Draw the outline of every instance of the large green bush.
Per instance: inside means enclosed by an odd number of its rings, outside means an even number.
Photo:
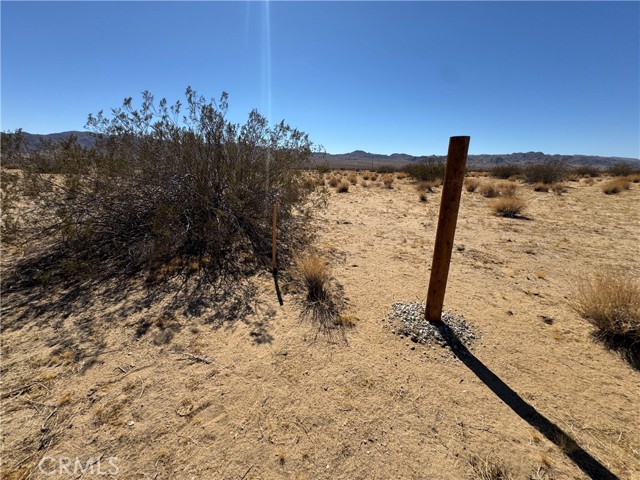
[[[32,233],[46,244],[46,253],[57,255],[74,265],[74,272],[89,271],[82,265],[91,264],[91,271],[137,271],[141,269],[158,270],[164,265],[172,265],[171,271],[196,271],[217,277],[268,264],[271,250],[271,222],[274,203],[278,205],[278,236],[280,257],[285,256],[304,240],[306,230],[301,209],[312,189],[302,176],[301,168],[307,165],[313,147],[307,135],[282,122],[272,126],[254,109],[244,125],[233,124],[225,118],[228,106],[224,92],[218,101],[208,100],[187,87],[185,106],[178,102],[170,106],[164,98],[157,103],[149,92],[144,92],[141,105],[135,109],[130,97],[108,116],[101,112],[90,116],[87,125],[96,135],[96,148],[87,149],[77,146],[73,140],[55,148],[47,157],[63,175],[52,176],[41,167],[42,155],[37,157],[28,176],[37,192],[41,220]]]

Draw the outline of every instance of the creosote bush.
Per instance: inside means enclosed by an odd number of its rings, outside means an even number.
[[[426,162],[407,164],[401,167],[401,171],[416,180],[425,182],[428,181],[433,181],[437,179],[444,179],[445,169],[445,163],[431,160]]]
[[[278,205],[278,226],[279,256],[285,260],[289,250],[305,241],[306,231],[302,206],[317,185],[301,173],[311,157],[312,145],[306,134],[283,123],[272,126],[254,109],[244,125],[232,124],[225,117],[228,107],[227,94],[223,93],[218,101],[205,99],[189,87],[186,91],[186,102],[169,105],[164,98],[157,103],[149,92],[144,92],[140,108],[135,108],[130,97],[108,117],[101,112],[89,116],[87,126],[96,133],[96,147],[87,151],[72,143],[56,150],[64,156],[65,174],[62,180],[41,173],[36,169],[30,172],[35,181],[52,189],[50,194],[43,187],[38,191],[43,220],[35,232],[45,244],[46,252],[75,263],[91,265],[101,272],[151,270],[170,262],[183,266],[182,273],[196,271],[189,266],[198,263],[198,271],[215,278],[268,264],[271,250],[271,222],[274,203]]]
[[[508,179],[512,177],[516,177],[522,174],[523,170],[521,166],[513,164],[503,164],[501,165],[497,165],[492,168],[490,172],[491,176],[501,179]]]
[[[535,184],[536,183],[552,184],[566,180],[568,173],[568,168],[563,164],[556,162],[549,161],[547,162],[538,163],[527,165],[524,169],[523,174],[526,182]]]

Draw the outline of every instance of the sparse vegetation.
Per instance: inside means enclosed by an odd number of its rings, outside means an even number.
[[[539,182],[538,182],[533,185],[533,190],[537,192],[544,192],[546,193],[550,191],[551,185],[545,183]]]
[[[632,342],[640,342],[640,283],[638,277],[627,271],[608,268],[579,282],[572,305],[575,310],[596,327],[598,336],[612,339],[616,338],[628,340]]]
[[[466,178],[464,184],[465,187],[468,192],[474,192],[480,186],[481,182],[476,178]]]
[[[490,206],[494,213],[500,216],[511,218],[519,216],[525,208],[526,204],[521,198],[513,197],[503,197],[494,199],[491,203]]]
[[[608,195],[620,193],[624,190],[630,189],[630,185],[629,181],[625,178],[617,178],[606,182],[602,184],[601,188],[604,193]]]
[[[495,182],[491,181],[479,184],[481,185],[478,188],[478,192],[483,196],[487,198],[493,198],[499,196],[499,190]]]
[[[477,457],[473,457],[469,463],[473,472],[474,478],[478,480],[512,480],[513,477],[510,471],[506,468],[502,462],[489,458],[481,459]]]
[[[400,170],[414,179],[420,181],[433,181],[437,179],[444,179],[445,169],[445,162],[429,161],[430,162],[406,164]]]
[[[383,176],[382,180],[384,187],[388,189],[392,189],[393,187],[394,179],[393,175],[390,175],[388,174]]]
[[[561,195],[567,191],[567,186],[562,182],[557,182],[553,184],[552,183],[551,187],[551,191],[557,195]]]
[[[517,189],[517,183],[510,181],[504,181],[499,183],[497,187],[500,195],[507,197],[514,197],[516,193]]]
[[[338,193],[347,193],[349,190],[349,186],[350,186],[349,182],[343,180],[339,183],[337,184],[336,191]]]
[[[329,283],[331,278],[328,267],[324,259],[319,254],[309,253],[296,258],[295,264],[299,279],[306,295],[306,300],[310,302],[326,302],[330,296]]]
[[[508,179],[514,177],[520,176],[522,174],[523,170],[521,166],[513,164],[504,164],[502,165],[497,165],[491,169],[490,173],[493,177],[501,179]]]
[[[551,184],[565,180],[568,173],[568,169],[564,164],[557,162],[551,161],[547,162],[532,164],[526,166],[523,171],[525,182],[534,184],[536,183]]]

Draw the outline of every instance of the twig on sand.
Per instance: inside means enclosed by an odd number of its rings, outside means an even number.
[[[197,361],[207,364],[213,364],[221,368],[227,368],[223,366],[211,360],[204,357],[192,354],[185,352],[176,352],[176,354],[185,356],[194,360]]]
[[[248,468],[248,469],[241,478],[240,480],[244,480],[245,478],[248,474],[254,467],[256,465],[253,465]]]

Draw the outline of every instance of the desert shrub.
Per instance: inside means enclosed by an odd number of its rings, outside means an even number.
[[[392,165],[381,165],[375,169],[375,172],[379,174],[388,174],[395,173],[398,169],[398,168]]]
[[[291,249],[305,241],[305,216],[296,214],[311,194],[312,184],[305,181],[302,168],[308,165],[312,147],[307,135],[283,123],[268,126],[266,119],[254,110],[244,125],[232,124],[224,117],[228,107],[226,92],[217,101],[208,101],[188,87],[184,112],[180,101],[170,106],[164,98],[157,104],[150,92],[144,92],[141,107],[134,109],[131,98],[125,99],[122,107],[113,110],[110,118],[101,113],[90,115],[87,124],[97,135],[97,145],[90,155],[77,155],[78,159],[89,163],[73,190],[63,195],[40,195],[43,222],[38,227],[39,238],[46,242],[46,252],[100,267],[100,271],[137,271],[168,263],[177,258],[185,268],[194,260],[200,263],[200,271],[211,279],[268,264],[271,250],[271,220],[274,203],[278,205],[279,251],[281,258],[286,259]],[[55,184],[55,189],[68,190],[64,185],[42,175],[36,175],[39,179]],[[71,144],[67,150],[77,151]]]
[[[356,185],[358,180],[358,177],[356,173],[351,173],[347,178],[351,185]]]
[[[634,173],[638,173],[639,167],[625,162],[618,162],[608,167],[606,171],[609,175],[618,177],[622,177],[630,175]]]
[[[414,179],[420,181],[432,181],[438,179],[444,179],[445,169],[445,162],[427,161],[429,162],[407,164],[401,167],[401,171],[405,173]]]
[[[345,181],[341,181],[341,182],[337,184],[336,191],[338,193],[347,193],[349,190],[349,186],[350,186],[349,182]]]
[[[425,203],[423,202],[427,202],[428,198],[426,194],[427,193],[421,192],[419,194],[419,201]]]
[[[600,176],[603,172],[599,169],[593,166],[589,165],[584,165],[576,167],[571,172],[579,177],[588,177],[588,178]]]
[[[474,192],[478,188],[481,183],[477,178],[473,177],[465,179],[464,185],[467,191],[470,192]]]
[[[531,183],[540,183],[551,184],[565,180],[568,173],[567,167],[561,163],[549,161],[547,162],[538,163],[527,165],[524,169],[523,174],[526,182]]]
[[[396,173],[396,177],[399,181],[400,180],[404,179],[408,177],[408,174],[402,171]]]
[[[501,179],[508,179],[512,177],[516,177],[522,174],[523,170],[521,166],[512,164],[495,165],[490,171],[491,176]]]
[[[490,181],[481,184],[478,188],[478,192],[483,196],[487,198],[493,198],[499,196],[499,190],[495,182]]]
[[[365,180],[365,181],[370,179],[370,174],[368,172],[364,172],[362,175],[362,179]]]
[[[388,174],[383,176],[382,181],[385,188],[392,189],[393,187],[394,178],[393,175]]]
[[[509,181],[501,181],[497,186],[500,195],[507,197],[511,197],[515,196],[517,189],[517,184],[513,182]]]
[[[551,185],[540,182],[538,182],[533,185],[533,190],[537,192],[549,192],[550,188],[550,186]]]
[[[20,173],[3,170],[0,174],[0,237],[3,244],[11,244],[17,241],[20,227],[20,220],[16,211],[16,207],[20,197],[21,181]]]
[[[627,179],[628,180],[633,183],[640,183],[640,174],[632,174],[626,177]]]
[[[617,178],[606,182],[602,184],[601,188],[604,193],[608,195],[620,193],[624,190],[630,189],[630,182],[625,178]]]
[[[552,192],[556,194],[557,195],[561,195],[567,191],[567,189],[566,185],[562,182],[556,182],[550,186]]]
[[[607,339],[617,338],[630,340],[633,344],[640,342],[640,281],[628,272],[609,268],[581,280],[577,285],[575,295],[571,303],[573,308],[584,318],[596,327],[598,336]]]
[[[328,183],[330,187],[335,188],[336,188],[339,182],[339,181],[338,177],[333,176],[329,179]]]
[[[520,215],[524,209],[526,205],[523,199],[515,197],[503,197],[495,199],[491,202],[490,206],[494,213],[497,215],[505,217],[513,218]]]
[[[324,164],[323,164],[315,166],[315,170],[320,174],[323,175],[330,172],[332,170],[331,169],[328,165]]]
[[[361,182],[361,186],[364,188],[369,188],[370,185],[369,181],[363,179]]]
[[[370,179],[373,181],[377,181],[378,179],[378,174],[374,173],[372,173]]]

